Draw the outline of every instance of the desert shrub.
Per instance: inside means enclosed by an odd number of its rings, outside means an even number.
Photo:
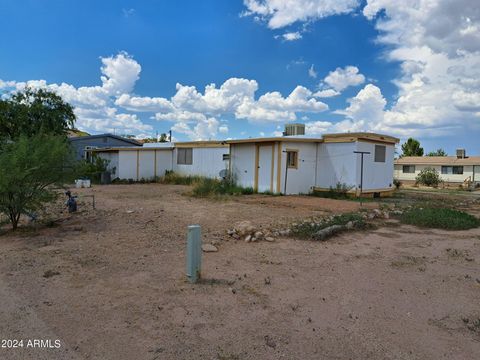
[[[355,228],[366,228],[366,222],[360,214],[356,213],[348,213],[346,214],[337,215],[329,219],[324,221],[318,222],[313,222],[308,221],[293,225],[290,229],[291,233],[295,236],[299,238],[309,239],[313,239],[316,233],[321,230],[334,225],[345,225],[350,222],[352,222],[356,224]]]
[[[312,191],[311,195],[320,197],[336,199],[346,199],[350,197],[349,192],[350,190],[354,188],[354,186],[350,186],[345,183],[337,182],[337,184],[333,187],[331,186],[328,191]]]
[[[90,179],[94,183],[100,183],[101,175],[102,173],[107,171],[108,166],[111,161],[104,159],[97,155],[93,155],[92,161],[87,161],[85,160],[80,162],[77,169],[77,176],[82,178],[86,178]]]
[[[393,184],[397,190],[401,187],[402,184],[400,180],[396,179],[394,179],[393,182]]]
[[[422,227],[446,229],[451,230],[464,230],[479,227],[480,225],[480,220],[474,216],[465,212],[447,208],[429,207],[427,208],[413,208],[403,213],[401,217],[401,222]]]
[[[0,152],[0,212],[8,218],[14,230],[16,229],[21,215],[28,215],[44,208],[46,204],[55,200],[58,193],[53,188],[60,187],[72,180],[74,176],[74,163],[73,154],[66,138],[62,136],[42,135],[36,135],[32,137],[21,136],[13,142],[4,144]]]
[[[423,169],[422,169],[416,178],[416,183],[419,184],[427,186],[438,187],[438,186],[441,182],[442,181],[438,172],[438,171],[433,168],[428,167]]]
[[[253,194],[254,192],[253,188],[244,188],[237,185],[225,179],[220,180],[216,179],[207,178],[203,178],[194,183],[192,195],[198,197],[205,197],[219,195],[246,195]]]
[[[164,176],[159,179],[159,182],[164,184],[181,185],[191,185],[200,181],[204,178],[200,176],[187,176],[176,173],[172,171],[167,170]]]

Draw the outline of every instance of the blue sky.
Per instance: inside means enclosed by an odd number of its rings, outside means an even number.
[[[390,134],[404,139],[410,136],[418,137],[428,150],[441,147],[450,152],[463,145],[469,153],[480,153],[480,36],[480,11],[473,0],[462,0],[454,7],[447,1],[408,0],[400,4],[392,0],[310,0],[94,1],[47,1],[1,0],[2,39],[0,46],[0,91],[7,92],[28,85],[49,87],[75,106],[78,127],[91,133],[112,132],[149,136],[172,129],[176,140],[251,137],[278,135],[286,122],[303,122],[309,135],[320,136],[325,132],[372,131]]]

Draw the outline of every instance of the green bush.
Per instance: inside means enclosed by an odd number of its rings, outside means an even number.
[[[401,222],[422,227],[446,229],[451,230],[464,230],[479,227],[480,225],[480,220],[474,216],[464,212],[446,208],[414,208],[403,213],[401,217]]]
[[[45,208],[45,204],[54,200],[58,194],[53,188],[60,187],[74,179],[74,161],[73,154],[66,138],[62,136],[42,135],[36,135],[32,137],[21,136],[14,141],[2,145],[0,152],[0,213],[4,214],[10,221],[14,230],[16,229],[21,215],[29,215]]]
[[[107,171],[108,166],[111,161],[104,159],[97,155],[93,155],[92,161],[81,161],[78,167],[77,171],[78,177],[84,177],[90,179],[94,183],[100,183],[101,175],[103,172]]]
[[[438,186],[442,181],[438,172],[438,171],[433,168],[428,167],[423,169],[422,169],[416,178],[416,183],[419,184],[427,186],[438,187]]]
[[[253,188],[244,188],[237,185],[227,180],[222,180],[207,178],[202,178],[195,183],[192,191],[192,195],[198,197],[206,197],[218,195],[246,195],[253,194],[254,192]]]

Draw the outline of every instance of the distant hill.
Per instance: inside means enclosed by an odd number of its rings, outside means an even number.
[[[69,137],[75,137],[90,136],[90,134],[86,132],[76,129],[70,129],[72,130],[68,130],[67,135]]]

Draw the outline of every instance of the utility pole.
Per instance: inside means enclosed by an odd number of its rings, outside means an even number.
[[[361,156],[361,168],[360,191],[360,197],[361,197],[363,190],[363,171],[364,155],[369,154],[370,154],[370,152],[364,151],[353,151],[353,153],[362,155]]]

